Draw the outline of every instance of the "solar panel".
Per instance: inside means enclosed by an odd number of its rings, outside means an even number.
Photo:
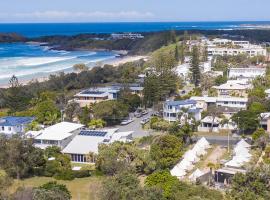
[[[99,95],[105,93],[101,91],[94,91],[88,90],[81,93],[84,94],[92,94]]]
[[[103,137],[108,133],[104,131],[89,130],[82,130],[79,135],[86,136],[92,136]]]

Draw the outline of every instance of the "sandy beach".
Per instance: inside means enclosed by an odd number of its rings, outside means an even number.
[[[148,59],[148,56],[139,56],[133,55],[135,56],[125,56],[113,59],[113,60],[102,62],[103,65],[107,64],[115,66],[115,67],[121,64],[125,64],[124,63],[137,61],[141,59]],[[20,77],[18,77],[20,84],[25,85],[26,85],[31,82],[36,81],[40,82],[47,81],[49,77],[49,74],[41,77],[37,77],[30,79],[28,79],[20,80]],[[7,84],[0,84],[0,88],[7,88],[10,86]],[[57,73],[53,73],[51,74],[56,74],[60,72],[55,72]],[[68,73],[67,71],[66,73]]]

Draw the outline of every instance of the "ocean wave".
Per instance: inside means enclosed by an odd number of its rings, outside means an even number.
[[[109,57],[100,58],[92,60],[86,64],[91,64],[104,61],[108,60],[113,59],[116,57],[114,56],[107,56]]]
[[[16,57],[0,59],[0,67],[3,68],[10,69],[8,68],[24,67],[28,67],[44,65],[62,61],[64,61],[77,58],[76,56],[72,56],[68,57]]]

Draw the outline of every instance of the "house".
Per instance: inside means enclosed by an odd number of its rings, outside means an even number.
[[[170,122],[174,122],[179,120],[180,114],[184,112],[183,109],[187,109],[187,112],[193,115],[196,121],[200,120],[201,118],[201,110],[195,106],[197,102],[193,100],[184,100],[182,101],[166,101],[163,105],[163,119]]]
[[[50,146],[57,146],[61,148],[62,149],[78,134],[79,134],[84,125],[80,124],[73,123],[67,122],[60,122],[62,123],[55,124],[37,132],[32,131],[26,134],[30,137],[33,136],[34,140],[34,145],[39,148],[44,149]]]
[[[228,73],[228,78],[233,79],[244,79],[242,78],[250,79],[254,79],[259,76],[264,76],[266,72],[266,68],[254,67],[250,67],[246,68],[229,68]]]
[[[245,109],[247,108],[248,98],[236,97],[217,97],[216,104],[218,106],[229,107],[234,108]]]
[[[34,119],[34,117],[20,117],[6,116],[8,117],[4,117],[0,118],[0,134],[4,134],[10,136],[17,134],[21,135],[21,134],[25,133],[25,131],[27,127],[27,125],[31,123]]]
[[[211,56],[227,56],[225,55],[234,56],[244,54],[246,54],[251,57],[262,55],[263,56],[267,56],[267,52],[265,48],[259,45],[250,44],[248,41],[235,41],[224,39],[215,39],[212,41],[207,41],[208,51],[208,55]]]
[[[142,39],[145,37],[141,34],[139,33],[112,33],[111,36],[112,38],[117,40],[120,39],[131,39],[133,40],[138,39]]]
[[[234,56],[242,54],[246,54],[251,57],[262,55],[263,56],[267,56],[267,52],[265,48],[259,45],[250,44],[248,41],[234,41],[226,39],[220,39],[218,38],[211,41],[207,41],[208,51],[208,55],[211,56],[225,56],[227,55]]]
[[[84,130],[80,131],[80,133],[74,137],[72,141],[64,148],[62,152],[65,154],[70,155],[71,161],[74,162],[85,163],[94,162],[94,157],[90,158],[88,154],[94,154],[92,155],[98,154],[98,148],[100,144],[108,144],[112,143],[116,141],[124,142],[128,142],[132,141],[132,137],[133,131],[127,132],[118,132],[118,129],[109,129],[107,130]]]
[[[118,98],[120,90],[124,88],[124,86],[122,85],[111,85],[113,86],[104,87],[92,88],[85,90],[82,91],[75,95],[73,101],[77,102],[80,106],[81,107],[90,106],[91,104],[98,103],[102,101],[109,100],[115,100]],[[138,84],[131,84],[128,86],[132,94],[136,94],[140,96],[142,96],[143,87],[142,87]]]
[[[207,107],[213,105],[219,106],[222,107],[229,107],[233,108],[246,109],[247,107],[248,98],[236,97],[214,97],[202,96],[200,97],[194,96],[189,99],[192,100],[196,101],[196,106],[201,109],[203,110],[207,110]]]
[[[260,126],[266,130],[266,131],[270,133],[270,112],[265,112],[267,113],[261,113],[259,118],[260,120],[259,119]]]
[[[247,84],[246,81],[234,80],[230,80],[226,82],[228,83],[223,84],[219,86],[213,86],[212,88],[216,89],[218,93],[218,96],[231,96],[244,97],[248,97],[248,90],[252,89],[252,85],[251,84]]]
[[[206,116],[205,118],[201,120],[201,123],[199,127],[198,126],[198,131],[203,132],[210,132],[212,128],[212,132],[220,132],[222,130],[233,130],[237,128],[237,127],[231,120],[226,124],[222,124],[222,119],[218,117]]]

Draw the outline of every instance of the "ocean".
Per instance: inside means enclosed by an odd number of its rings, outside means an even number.
[[[71,51],[60,51],[52,50],[48,47],[33,44],[17,43],[11,44],[0,44],[0,85],[7,84],[12,75],[16,75],[21,80],[30,80],[35,77],[43,77],[56,72],[61,71],[68,72],[72,71],[72,66],[77,63],[85,63],[90,67],[95,65],[95,63],[100,61],[105,62],[115,59],[116,55],[115,53],[111,52]],[[269,28],[270,22],[151,22],[145,23],[139,22],[133,23],[52,23],[0,24],[0,33],[17,33],[30,38],[53,35],[72,35],[84,33],[102,33],[125,32],[151,32],[169,30],[223,30],[246,29],[252,29],[260,27]]]
[[[167,30],[223,30],[246,29],[252,29],[267,26],[269,29],[270,22],[264,21],[246,21],[238,22],[233,22],[134,22],[112,23],[34,23],[12,24],[0,24],[0,33],[11,33],[15,32],[27,37],[36,37],[50,35],[74,35],[82,33],[102,33],[125,32],[151,32]]]
[[[36,44],[20,43],[15,43],[11,44],[0,44],[0,85],[6,85],[11,77],[16,74],[20,81],[30,80],[34,78],[45,77],[50,74],[55,73],[61,71],[67,72],[71,72],[74,64],[80,63],[84,63],[90,67],[94,65],[99,62],[107,62],[113,60],[118,55],[112,52],[104,51],[93,52],[91,51],[63,51],[51,50],[49,47]]]

